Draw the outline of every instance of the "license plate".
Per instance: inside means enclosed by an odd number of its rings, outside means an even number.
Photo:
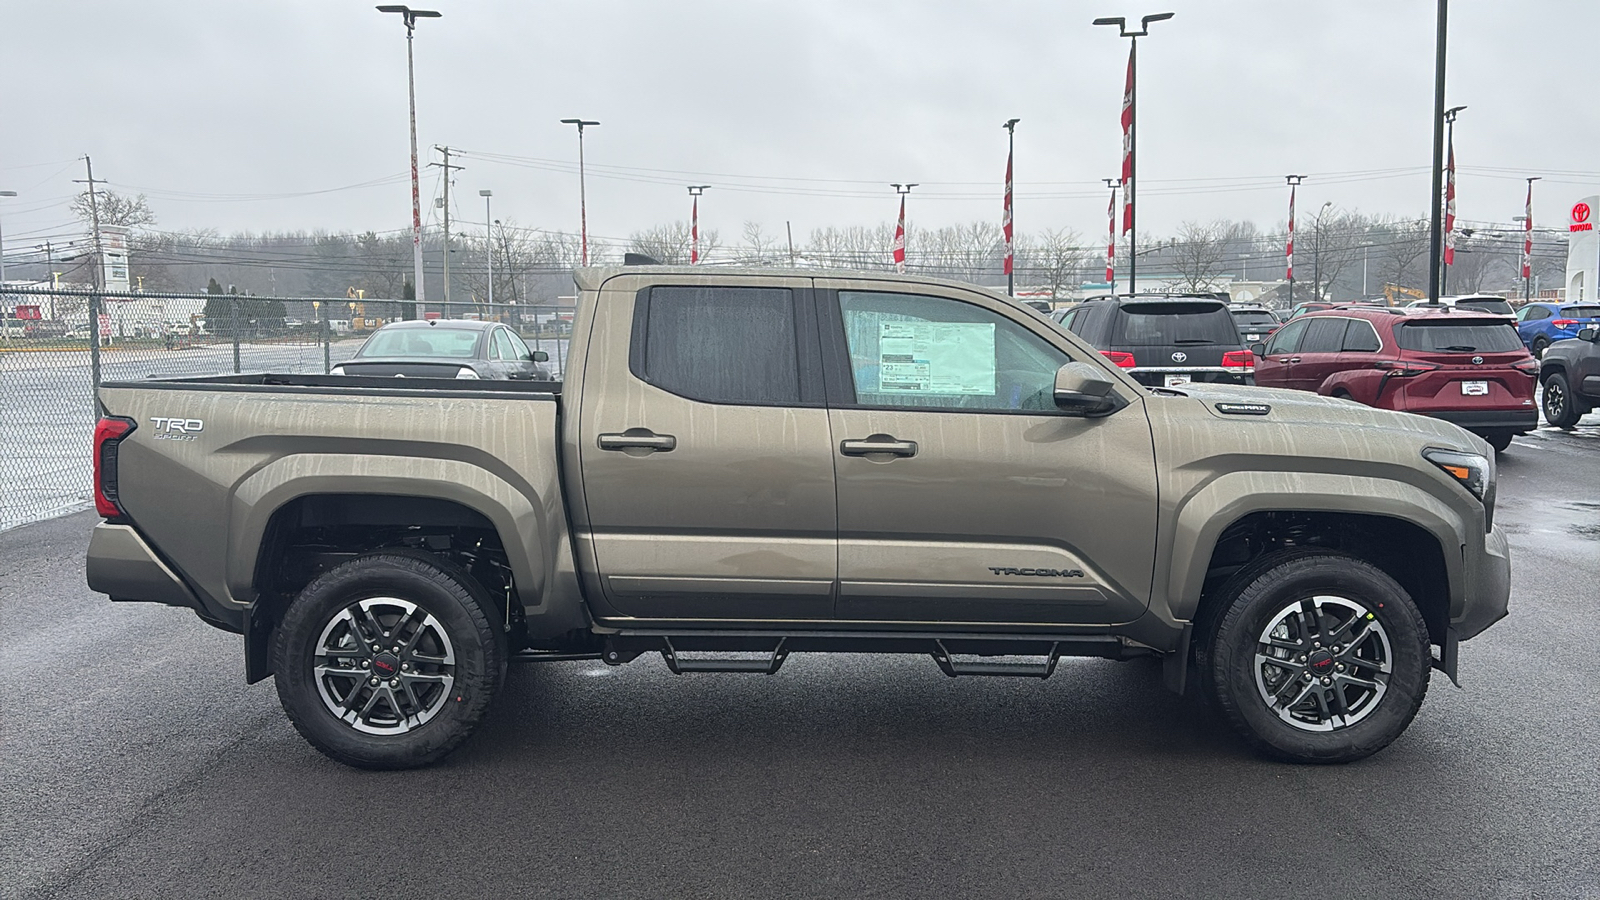
[[[1191,383],[1191,376],[1184,374],[1166,374],[1164,383],[1166,387],[1176,387]]]
[[[1489,392],[1488,381],[1465,381],[1461,383],[1461,393],[1465,396],[1486,396]]]
[[[1261,335],[1257,334],[1247,334],[1245,339],[1249,342],[1255,342],[1261,340]]]

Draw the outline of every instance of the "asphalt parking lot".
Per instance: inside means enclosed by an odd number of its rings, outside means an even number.
[[[841,896],[1600,897],[1600,709],[1591,674],[1600,564],[1600,427],[1588,424],[1571,434],[1545,429],[1520,439],[1500,460],[1499,519],[1510,533],[1514,556],[1512,616],[1463,648],[1460,690],[1439,675],[1411,730],[1378,757],[1343,767],[1294,767],[1256,759],[1200,703],[1164,692],[1157,665],[1092,661],[1065,663],[1052,680],[947,679],[925,658],[795,656],[778,676],[670,675],[655,657],[616,670],[585,661],[516,669],[483,729],[459,751],[431,770],[363,773],[327,761],[302,741],[280,712],[271,682],[244,686],[239,641],[179,610],[110,603],[83,586],[82,559],[93,514],[79,514],[0,533],[0,656],[5,772],[0,782],[0,895],[7,897]]]

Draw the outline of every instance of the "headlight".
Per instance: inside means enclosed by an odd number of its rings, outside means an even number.
[[[345,375],[346,373],[341,364],[340,366],[335,366],[330,370],[330,374],[335,375]]]
[[[471,379],[475,380],[481,377],[471,368],[463,367],[458,370],[455,379]]]
[[[1493,509],[1495,496],[1496,468],[1492,458],[1481,455],[1437,448],[1430,448],[1423,451],[1424,457],[1437,466],[1475,496],[1484,504],[1486,517],[1486,529],[1492,528]]]

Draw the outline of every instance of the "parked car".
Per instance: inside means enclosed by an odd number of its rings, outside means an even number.
[[[1233,305],[1229,310],[1244,342],[1247,345],[1263,340],[1276,331],[1283,324],[1271,310],[1263,306]]]
[[[547,352],[530,350],[520,337],[509,328],[492,322],[437,319],[391,323],[373,332],[351,359],[332,368],[331,374],[419,378],[526,380],[550,380],[550,370],[539,364],[548,360]]]
[[[1484,313],[1435,308],[1398,309],[1342,307],[1307,314],[1285,324],[1271,339],[1252,348],[1260,355],[1255,376],[1259,385],[1304,390],[1357,401],[1370,406],[1422,414],[1450,421],[1482,437],[1498,451],[1505,451],[1514,436],[1536,428],[1538,415],[1533,396],[1539,364],[1523,347],[1508,319]]]
[[[1582,328],[1600,325],[1600,304],[1589,302],[1566,303],[1551,301],[1536,301],[1526,305],[1516,313],[1518,335],[1535,357],[1542,358],[1547,348],[1556,341],[1576,338]]]
[[[284,711],[306,739],[333,759],[373,769],[426,765],[462,743],[491,707],[509,664],[584,658],[615,666],[658,652],[670,672],[776,672],[792,652],[923,653],[947,675],[1049,677],[1062,656],[1162,659],[1166,686],[1182,695],[1191,676],[1247,742],[1278,758],[1319,763],[1347,762],[1381,750],[1413,721],[1434,670],[1454,679],[1460,646],[1506,615],[1511,584],[1507,534],[1495,524],[1496,468],[1479,441],[1445,423],[1310,395],[1223,385],[1147,390],[1085,342],[991,291],[941,280],[854,272],[623,266],[579,269],[574,366],[568,383],[368,379],[358,387],[322,376],[271,374],[102,383],[92,452],[97,525],[87,547],[87,585],[116,599],[174,604],[238,635],[247,680],[274,677]],[[210,653],[190,668],[209,675]]]
[[[1589,325],[1579,331],[1577,338],[1559,341],[1549,346],[1542,357],[1539,376],[1543,389],[1543,406],[1545,417],[1550,424],[1565,429],[1572,429],[1581,418],[1600,405],[1600,342],[1600,327]]]
[[[1256,360],[1241,338],[1226,303],[1208,296],[1135,295],[1127,297],[1093,299],[1067,312],[1059,324],[1083,338],[1141,384],[1158,387],[1174,387],[1192,382],[1251,384]]]

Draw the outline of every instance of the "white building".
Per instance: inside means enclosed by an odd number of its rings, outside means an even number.
[[[1587,301],[1592,302],[1600,298],[1600,225],[1600,194],[1577,201],[1569,211],[1568,256],[1565,285],[1565,300],[1569,302]]]

